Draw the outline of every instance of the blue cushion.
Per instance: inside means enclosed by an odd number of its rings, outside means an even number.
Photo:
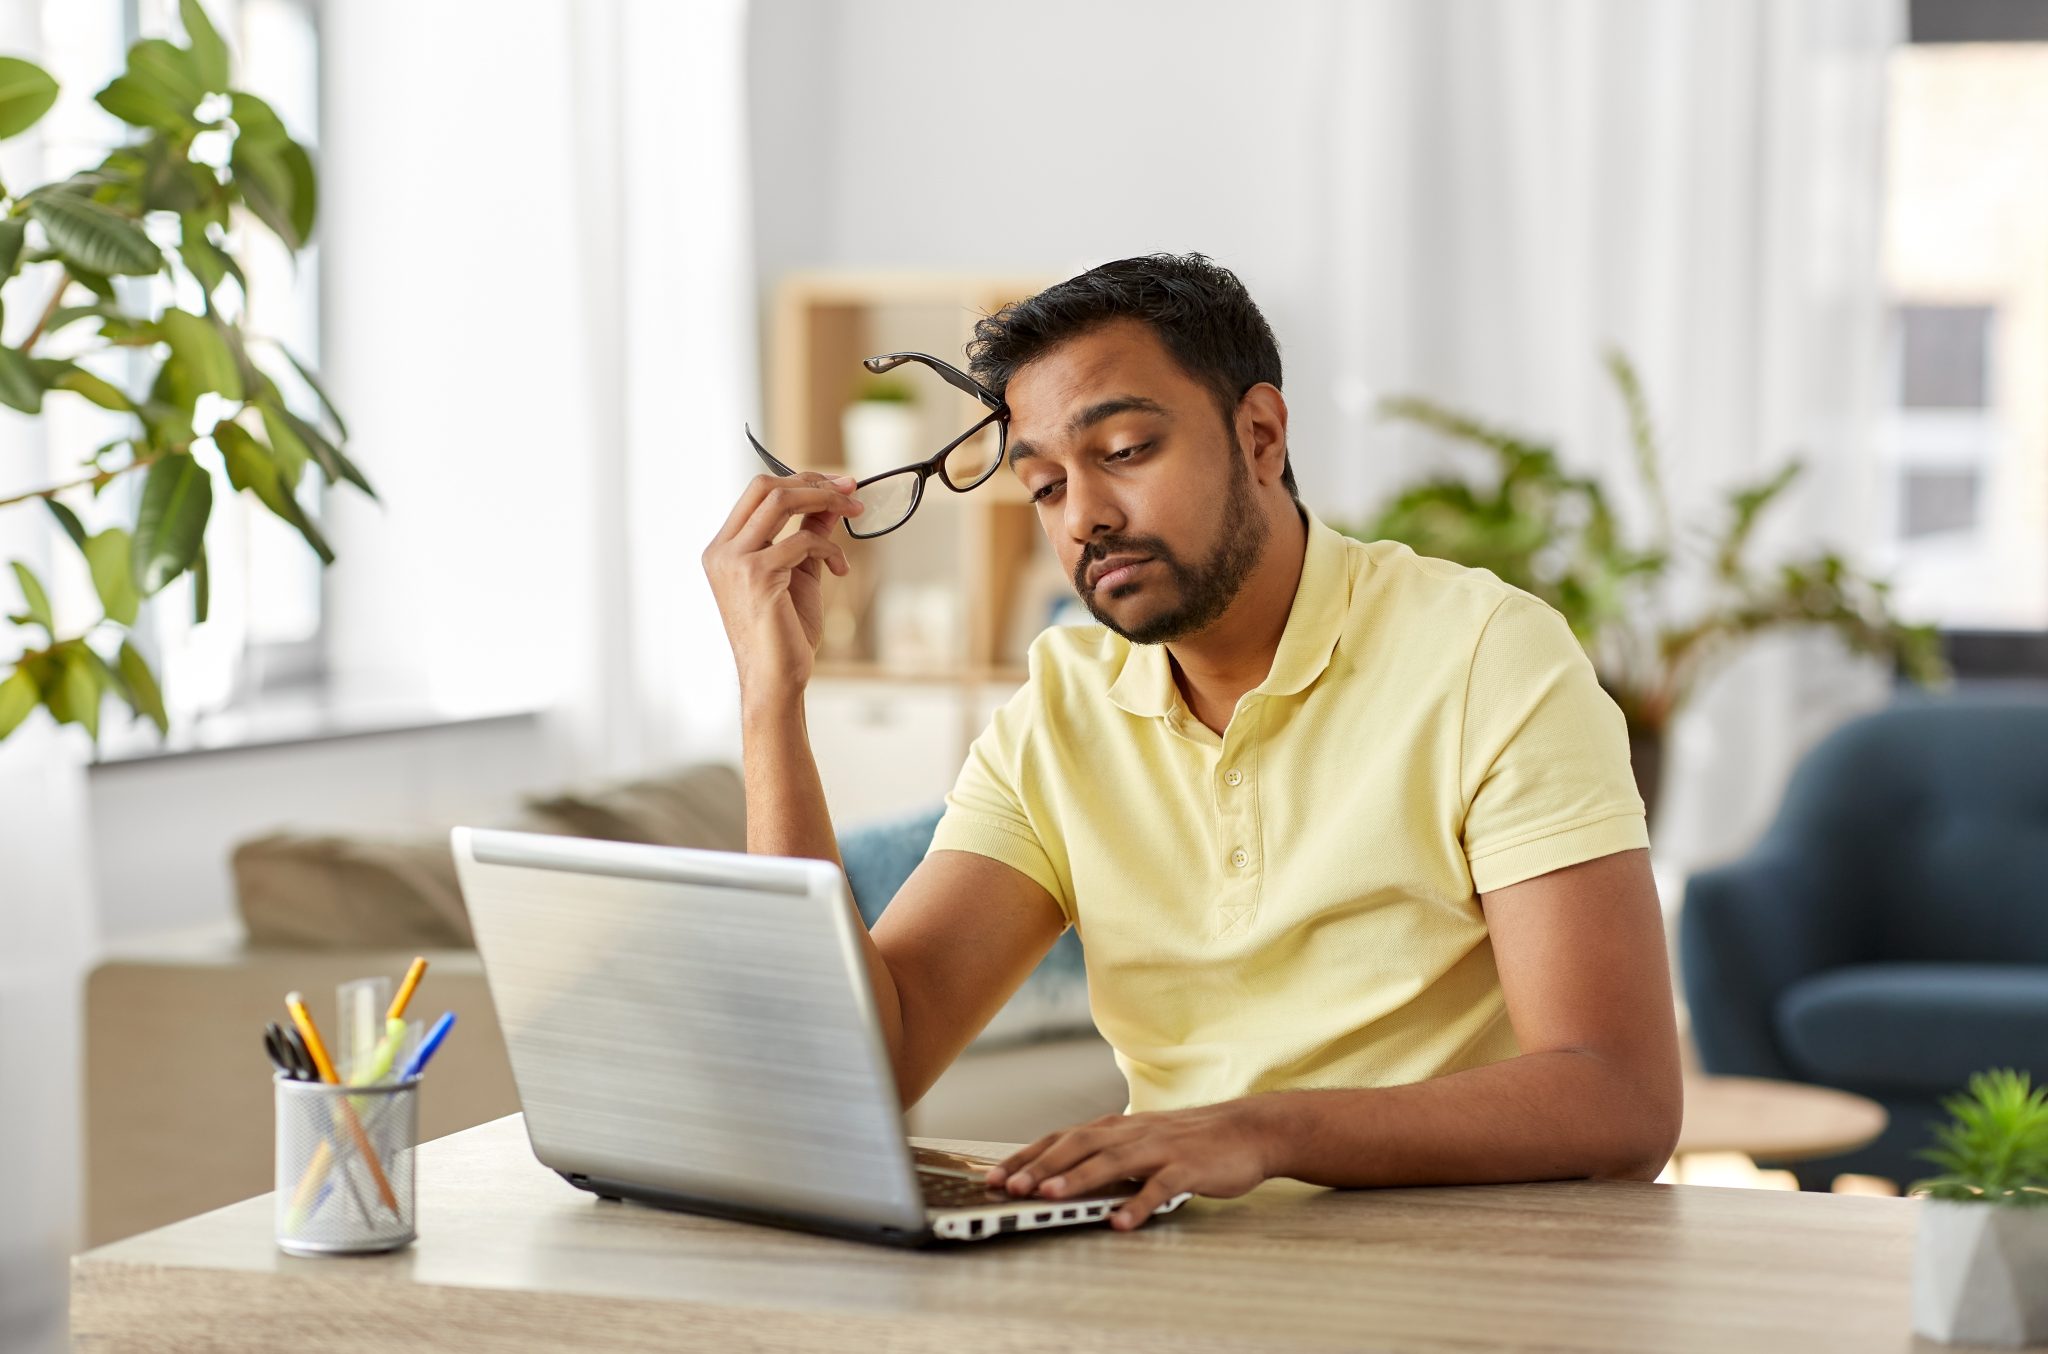
[[[976,1042],[983,1045],[1032,1039],[1093,1028],[1087,997],[1082,949],[1077,931],[1069,928]],[[907,818],[849,830],[838,843],[854,901],[863,919],[872,926],[925,855],[943,812],[942,807]]]
[[[1775,1012],[1777,1032],[1794,1067],[1812,1080],[1832,1085],[1943,1094],[1962,1090],[1971,1073],[1997,1066],[2030,1071],[2038,1081],[2048,1074],[2048,966],[1982,964],[1876,964],[1834,969],[1790,985],[1779,999]]]

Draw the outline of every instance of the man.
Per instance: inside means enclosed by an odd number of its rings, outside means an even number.
[[[1558,614],[1489,574],[1342,537],[1305,510],[1294,493],[1278,346],[1237,277],[1199,255],[1134,258],[1100,266],[980,322],[971,371],[1009,407],[1009,458],[1063,567],[1100,626],[1055,628],[1032,645],[1029,681],[976,742],[928,853],[863,944],[904,1104],[915,1104],[1070,924],[1085,937],[1093,1012],[1129,1081],[1131,1111],[1039,1139],[990,1173],[1009,1192],[1058,1198],[1128,1176],[1146,1183],[1111,1221],[1128,1230],[1180,1190],[1230,1198],[1275,1175],[1336,1187],[1655,1175],[1674,1145],[1680,1114],[1678,1057],[1662,930],[1622,719]],[[821,630],[820,569],[848,570],[832,527],[860,510],[850,478],[758,478],[704,555],[741,679],[750,850],[837,860],[834,835],[806,735],[802,697]]]

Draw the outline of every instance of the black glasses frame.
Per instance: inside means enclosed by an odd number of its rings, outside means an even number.
[[[1010,411],[1003,400],[966,373],[936,357],[918,352],[897,352],[864,358],[863,367],[878,375],[911,361],[931,368],[950,385],[978,399],[990,412],[928,459],[856,481],[855,491],[877,482],[914,471],[917,475],[909,507],[901,519],[877,531],[861,531],[852,517],[843,520],[848,534],[857,539],[875,539],[908,524],[921,504],[926,481],[936,474],[949,489],[962,494],[986,482],[1001,466],[1007,453],[1007,429]],[[997,454],[985,471],[967,484],[956,483],[945,468],[945,461],[952,451],[993,425],[997,434]],[[747,427],[746,435],[756,454],[774,474],[787,477],[800,473],[773,456]]]

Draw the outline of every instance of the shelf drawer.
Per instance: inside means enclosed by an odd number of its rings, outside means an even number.
[[[907,815],[938,804],[955,781],[965,755],[965,697],[957,686],[915,683],[815,680],[807,695],[809,734],[835,828],[841,832],[868,822]]]

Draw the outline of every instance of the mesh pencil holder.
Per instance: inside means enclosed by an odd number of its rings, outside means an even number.
[[[291,1079],[280,1074],[274,1079],[276,1127],[276,1240],[280,1248],[291,1253],[317,1255],[386,1251],[405,1246],[415,1238],[414,1150],[418,1143],[418,1080],[353,1088]]]

